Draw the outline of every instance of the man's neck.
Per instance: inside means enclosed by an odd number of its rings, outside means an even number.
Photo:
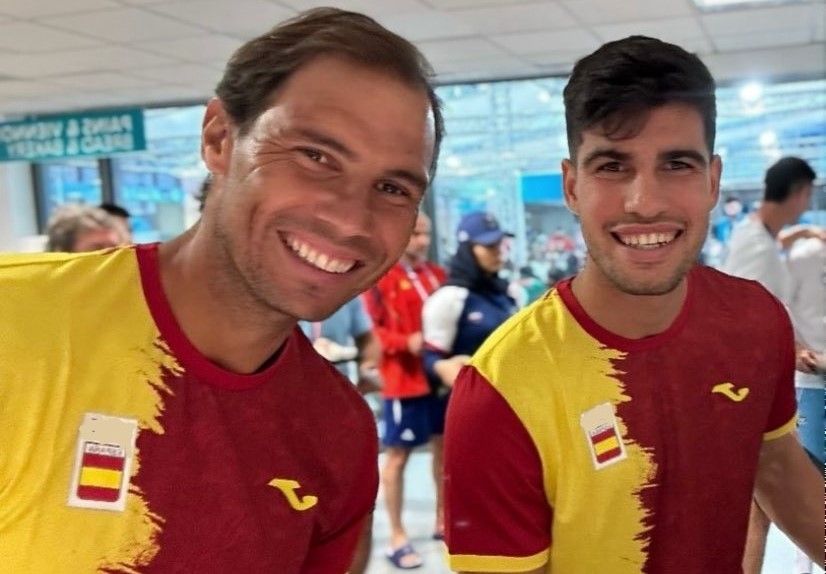
[[[214,252],[216,245],[206,245],[196,228],[159,247],[159,272],[164,293],[182,331],[199,352],[218,365],[233,372],[244,374],[256,372],[279,350],[291,333],[296,323],[295,319],[266,309],[262,314],[261,305],[227,278],[227,267]]]
[[[780,231],[787,224],[792,223],[782,207],[782,206],[774,202],[768,202],[764,201],[757,210],[755,215],[763,224],[772,236],[776,239]]]
[[[596,266],[592,261],[588,261],[584,270],[574,278],[571,286],[574,296],[591,319],[607,330],[619,336],[629,339],[640,339],[658,334],[667,330],[679,315],[687,294],[687,278],[683,279],[673,291],[663,295],[634,295],[623,292],[598,271],[588,273],[588,268]]]

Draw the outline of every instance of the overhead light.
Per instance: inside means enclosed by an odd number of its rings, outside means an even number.
[[[462,163],[461,158],[456,155],[449,155],[445,160],[446,166],[452,169],[457,169],[461,167]]]
[[[740,90],[739,95],[742,101],[747,104],[753,104],[761,98],[762,94],[762,84],[755,82],[744,85]]]
[[[776,146],[778,141],[777,135],[774,131],[768,130],[759,135],[759,142],[762,148],[772,148]]]
[[[763,7],[768,7],[806,3],[810,0],[693,0],[696,7],[701,10],[708,11],[742,8]]]

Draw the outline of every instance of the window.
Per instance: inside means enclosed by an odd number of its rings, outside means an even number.
[[[38,224],[40,229],[45,230],[49,218],[55,209],[62,205],[69,203],[75,203],[91,205],[99,205],[103,200],[103,190],[101,174],[98,159],[78,159],[36,164],[34,168],[35,186],[37,190]]]

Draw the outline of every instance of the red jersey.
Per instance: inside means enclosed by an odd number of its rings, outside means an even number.
[[[513,572],[546,568],[547,573],[594,574],[742,573],[741,561],[761,444],[795,430],[794,351],[791,325],[783,306],[757,283],[731,277],[699,265],[688,274],[688,296],[678,317],[665,332],[633,341],[611,333],[591,319],[573,295],[570,280],[561,283],[545,297],[509,320],[485,342],[459,377],[452,392],[445,431],[445,516],[450,565],[456,571]]]
[[[442,268],[427,261],[415,267],[399,262],[369,291],[364,294],[365,304],[374,323],[374,329],[383,347],[383,356],[379,367],[383,382],[382,394],[387,399],[410,398],[426,395],[430,392],[420,355],[413,355],[408,351],[407,344],[409,336],[422,330],[422,309],[425,301],[445,280],[446,274]]]
[[[14,255],[0,256],[0,421],[0,571],[19,573],[65,572],[123,574],[224,573],[342,574],[348,570],[363,523],[373,508],[377,487],[377,438],[371,412],[349,382],[314,351],[299,329],[293,331],[274,360],[258,372],[246,375],[228,372],[198,352],[178,324],[162,289],[155,246],[140,246],[103,253]]]

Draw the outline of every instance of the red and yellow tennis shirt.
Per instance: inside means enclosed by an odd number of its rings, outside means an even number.
[[[372,414],[349,382],[315,353],[297,328],[272,363],[253,375],[240,375],[226,371],[205,358],[190,343],[178,325],[162,290],[155,245],[87,254],[9,255],[0,260],[0,571],[18,574],[86,573],[229,573],[330,574],[347,572],[363,521],[372,508],[377,487],[377,439]]]
[[[445,481],[447,538],[451,565],[454,570],[481,572],[520,572],[543,567],[555,574],[655,574],[692,573],[739,574],[758,456],[762,443],[794,430],[795,413],[793,382],[794,347],[790,323],[783,307],[757,283],[733,278],[708,268],[696,267],[688,275],[688,295],[679,316],[664,333],[638,340],[622,339],[593,322],[574,297],[568,280],[503,325],[484,345],[458,379],[449,408],[445,438]]]

